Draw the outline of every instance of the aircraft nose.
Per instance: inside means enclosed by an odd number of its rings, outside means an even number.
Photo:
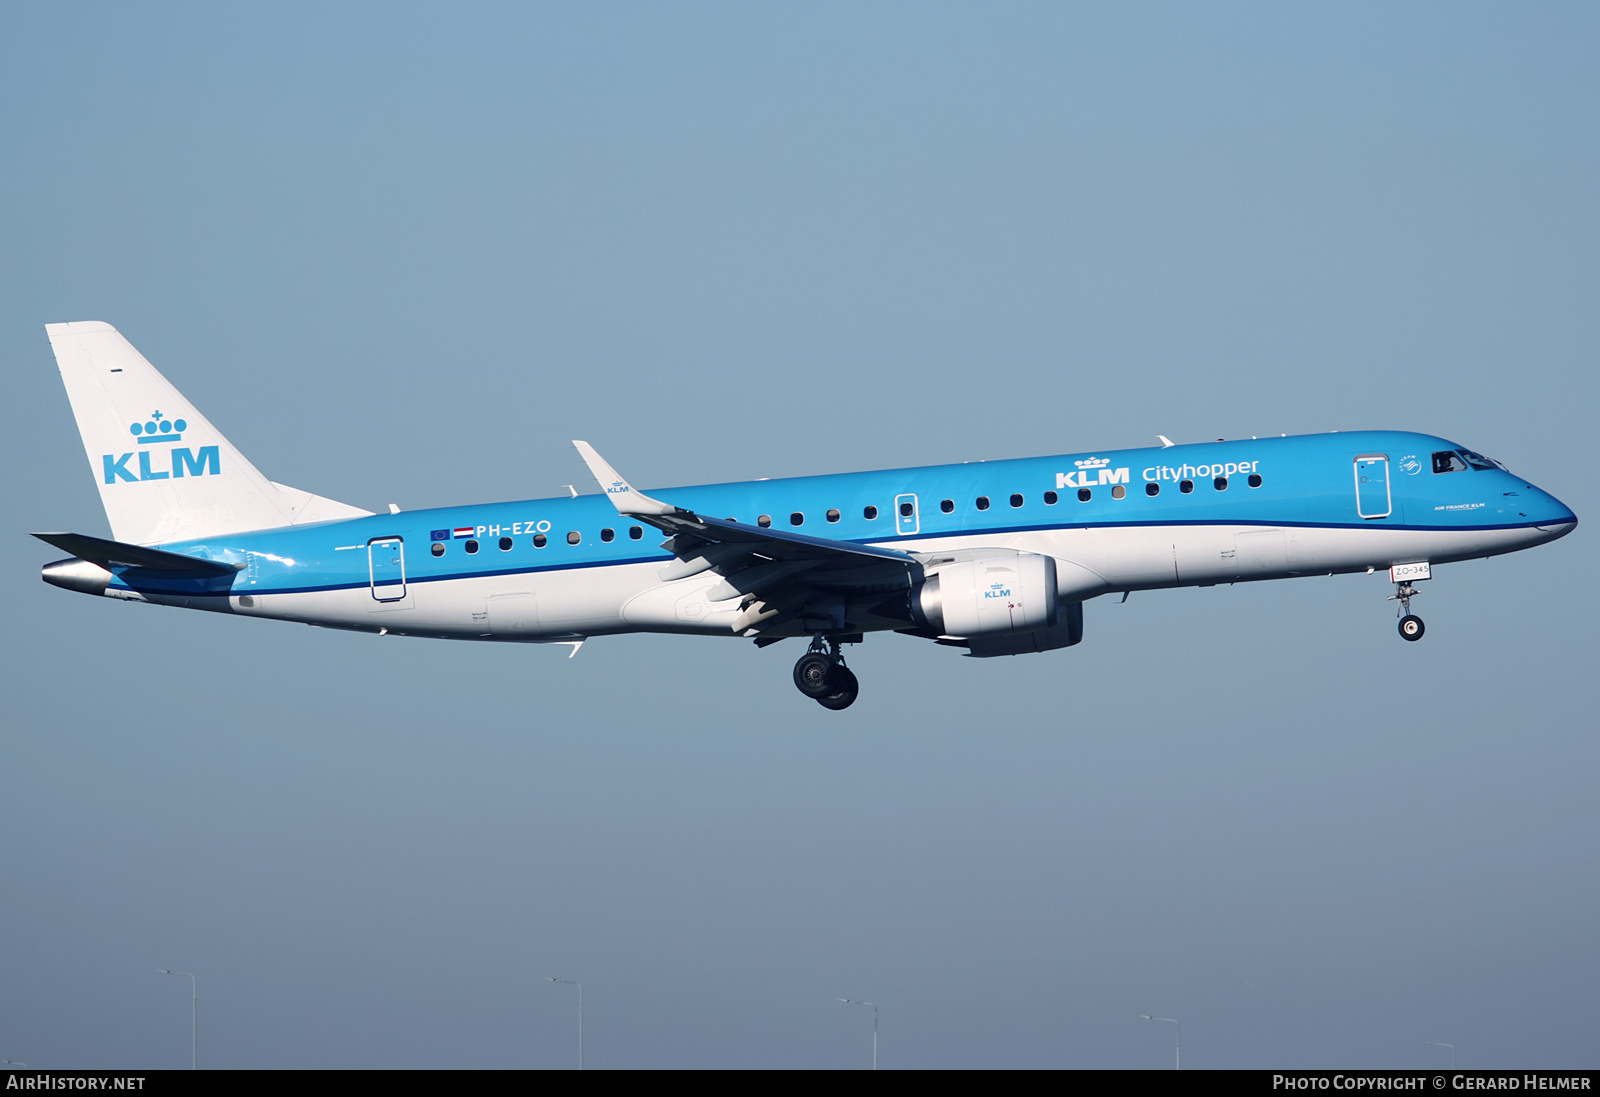
[[[1558,499],[1541,489],[1534,489],[1537,497],[1536,512],[1532,515],[1538,528],[1555,534],[1559,537],[1571,532],[1576,527],[1578,519],[1575,513]]]

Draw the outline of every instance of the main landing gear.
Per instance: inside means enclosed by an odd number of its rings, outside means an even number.
[[[1398,602],[1397,613],[1401,615],[1398,626],[1399,636],[1408,641],[1415,641],[1421,639],[1425,632],[1425,625],[1421,618],[1410,613],[1410,599],[1419,593],[1409,581],[1396,582],[1397,593],[1388,598]]]
[[[858,679],[844,664],[840,646],[835,638],[819,636],[814,637],[808,650],[795,664],[793,675],[795,683],[800,692],[829,710],[841,710],[850,706],[856,699],[859,692]]]

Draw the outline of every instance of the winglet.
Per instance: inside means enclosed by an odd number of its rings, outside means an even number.
[[[669,515],[681,513],[679,508],[639,493],[625,480],[586,441],[574,440],[574,445],[601,487],[609,497],[620,514],[629,515]]]

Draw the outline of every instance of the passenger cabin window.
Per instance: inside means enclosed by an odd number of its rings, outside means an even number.
[[[759,516],[757,520],[758,524],[761,528],[770,528],[772,519],[770,515],[763,514]]]
[[[978,510],[983,511],[989,510],[990,502],[989,497],[981,496],[976,499],[976,506]]]
[[[1228,479],[1224,476],[1222,477],[1216,477],[1213,482],[1214,489],[1218,491],[1225,491],[1228,486]]]
[[[445,546],[443,542],[434,542],[431,549],[432,553],[435,557],[442,557],[445,552]]]
[[[567,542],[571,545],[577,545],[581,543],[581,531],[570,531],[567,536]]]
[[[542,533],[534,534],[533,540],[533,544],[536,549],[542,549],[548,544],[546,535]]]
[[[1124,485],[1119,484],[1112,487],[1112,498],[1119,500],[1125,498],[1126,493],[1126,489]]]
[[[1193,480],[1185,479],[1180,482],[1179,487],[1180,492],[1186,494],[1192,493],[1194,489]]]
[[[899,510],[901,517],[911,517],[914,512],[914,506],[910,501],[900,503]]]
[[[1085,488],[1081,488],[1078,492],[1078,499],[1082,502],[1088,502],[1092,497],[1092,493],[1091,489]]]
[[[1160,494],[1160,485],[1156,482],[1147,482],[1145,489],[1148,496],[1154,497]]]
[[[878,507],[869,505],[864,507],[863,511],[863,515],[866,520],[875,520],[878,515]]]
[[[1251,474],[1248,478],[1248,485],[1252,488],[1259,488],[1262,484],[1262,477],[1258,474]]]
[[[829,509],[826,513],[826,520],[830,523],[836,523],[840,521],[841,517],[841,512],[836,509]]]
[[[954,500],[946,499],[941,501],[940,508],[942,512],[948,514],[953,512],[954,508]]]
[[[474,554],[478,552],[479,548],[479,542],[475,539],[467,539],[464,545],[465,551],[469,554]]]
[[[1012,508],[1020,508],[1024,502],[1024,497],[1020,494],[1012,494],[1009,501]]]
[[[513,540],[509,537],[501,537],[498,543],[501,551],[508,551],[512,549],[513,545]]]
[[[1435,474],[1447,473],[1466,470],[1468,466],[1463,458],[1451,450],[1432,453],[1432,469]]]
[[[791,526],[802,526],[805,519],[803,512],[792,512],[789,519]]]
[[[638,526],[631,526],[629,529],[629,537],[633,540],[640,540],[643,534],[642,527]]]
[[[1056,492],[1052,491],[1046,491],[1043,496],[1044,502],[1048,505],[1053,506],[1057,504],[1059,498]]]
[[[601,531],[601,538],[602,542],[609,543],[614,540],[615,534],[613,529],[609,528],[603,528]]]

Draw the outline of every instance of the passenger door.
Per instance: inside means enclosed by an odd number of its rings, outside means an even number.
[[[1359,516],[1368,520],[1388,517],[1392,511],[1392,502],[1389,478],[1389,461],[1387,455],[1381,454],[1358,455],[1354,462],[1357,509]]]
[[[403,553],[403,540],[398,537],[374,539],[368,543],[370,580],[372,597],[379,602],[393,602],[403,600],[406,594],[406,584]]]

